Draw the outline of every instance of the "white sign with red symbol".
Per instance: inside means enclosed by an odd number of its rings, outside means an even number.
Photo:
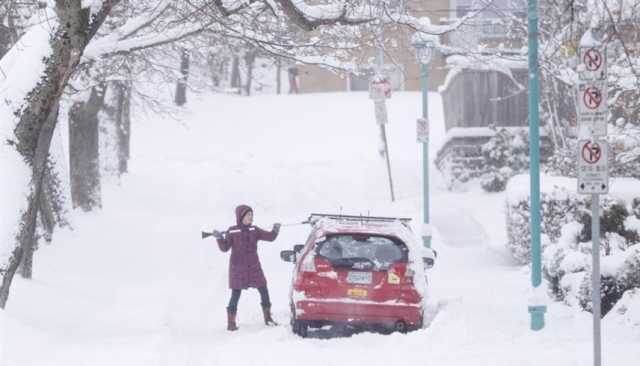
[[[418,118],[417,121],[417,140],[418,142],[427,143],[429,138],[429,129],[428,120],[423,118]]]
[[[596,82],[582,83],[578,84],[577,97],[577,101],[578,123],[580,131],[580,136],[584,137],[591,136],[605,136],[607,133],[607,119],[608,115],[607,98],[607,85],[605,80],[601,82]]]
[[[579,76],[580,80],[591,81],[602,81],[607,79],[606,48],[602,46],[600,47],[579,47],[579,60],[580,64],[578,68]]]
[[[375,77],[370,81],[369,85],[369,89],[370,99],[375,100],[382,100],[389,99],[391,96],[392,87],[391,82],[388,78],[384,77],[385,78]]]
[[[580,140],[578,144],[578,149],[577,153],[578,157],[578,193],[585,194],[604,194],[608,193],[609,187],[608,164],[608,146],[606,140]]]

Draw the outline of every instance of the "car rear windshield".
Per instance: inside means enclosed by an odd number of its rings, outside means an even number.
[[[357,267],[356,263],[361,265],[361,269],[386,269],[394,263],[407,261],[407,250],[405,245],[398,239],[375,235],[349,234],[330,235],[323,241],[318,244],[317,254],[327,259],[335,266],[352,267]],[[368,262],[369,266],[364,265]]]

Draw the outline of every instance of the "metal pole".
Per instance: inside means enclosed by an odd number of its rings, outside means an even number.
[[[386,132],[386,128],[385,124],[380,124],[381,137],[384,145],[384,149],[386,160],[391,198],[391,202],[395,202],[395,197],[393,185],[390,157],[389,149],[388,145]],[[379,33],[378,45],[377,66],[377,71],[378,75],[383,75],[384,55],[384,49],[383,26],[381,22]],[[379,103],[387,103],[384,100]]]
[[[537,0],[528,0],[528,64],[529,68],[528,95],[529,128],[530,144],[530,173],[531,223],[531,243],[532,265],[531,281],[534,289],[541,285],[541,255],[540,232],[540,185],[539,162],[539,81],[538,54],[538,5]],[[531,315],[531,330],[541,330],[544,326],[544,315],[547,307],[541,304],[530,304],[528,309]]]
[[[391,170],[391,166],[388,146],[385,127],[384,125],[381,125],[382,131],[382,137],[384,142],[385,148],[386,161],[388,173],[389,184],[391,197],[391,201],[395,203],[395,197],[393,183],[392,175]]]
[[[600,252],[600,204],[598,194],[593,194],[592,197],[592,300],[593,322],[593,331],[594,337],[593,342],[594,350],[594,366],[601,366],[601,304]]]
[[[428,140],[423,143],[423,193],[424,215],[424,224],[428,225],[430,221],[429,198],[429,145]],[[428,114],[429,109],[428,106],[428,88],[429,68],[428,64],[422,63],[420,67],[421,73],[422,108],[422,118],[429,121]],[[431,236],[426,234],[423,238],[423,246],[430,248],[431,246]]]

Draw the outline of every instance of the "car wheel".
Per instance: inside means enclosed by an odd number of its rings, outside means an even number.
[[[399,321],[395,323],[394,330],[400,333],[405,334],[408,332],[408,328],[407,324],[403,321]]]
[[[293,329],[294,334],[296,334],[305,339],[308,335],[308,325],[306,322],[298,320],[294,320],[292,329]]]
[[[292,303],[291,305],[291,319],[290,323],[292,328],[293,333],[303,338],[306,338],[308,334],[308,323],[304,321],[299,320],[296,318],[295,307]]]

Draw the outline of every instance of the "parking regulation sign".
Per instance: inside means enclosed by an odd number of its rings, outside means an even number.
[[[578,116],[578,124],[582,136],[605,136],[607,133],[607,119],[608,115],[607,98],[607,85],[605,80],[601,82],[582,82],[578,84],[577,91],[577,100],[576,100]]]
[[[606,49],[604,46],[598,46],[592,47],[588,46],[579,48],[579,59],[580,63],[579,70],[579,79],[587,81],[606,80],[607,76]]]
[[[580,140],[578,144],[577,154],[578,166],[578,193],[585,194],[607,194],[609,189],[608,164],[608,146],[606,140]]]

